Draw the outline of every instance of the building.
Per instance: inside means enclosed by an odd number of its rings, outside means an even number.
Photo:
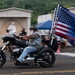
[[[45,22],[49,20],[52,20],[52,14],[45,14],[43,15],[39,15],[37,19],[37,23],[39,24]],[[42,35],[45,35],[49,33],[49,30],[39,30]]]
[[[38,16],[37,20],[38,24],[49,20],[52,20],[52,14],[44,14],[46,15],[42,15]]]
[[[17,30],[16,34],[17,34],[21,31],[22,27],[26,29],[24,30],[28,31],[26,32],[29,33],[29,29],[31,24],[31,15],[32,11],[30,10],[23,9],[12,7],[13,8],[1,9],[0,12],[0,36],[4,36],[6,34],[6,30],[7,30],[9,25],[10,25],[11,22],[14,22],[15,24],[15,26]],[[2,41],[0,38],[0,47],[2,45]]]

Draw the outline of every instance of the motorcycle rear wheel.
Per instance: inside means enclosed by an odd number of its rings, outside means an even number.
[[[5,64],[6,60],[6,56],[4,52],[0,52],[0,68]]]
[[[46,51],[42,53],[41,52],[42,60],[46,62],[40,62],[39,63],[40,66],[45,67],[51,67],[55,62],[55,58],[56,60],[55,55],[53,51]]]

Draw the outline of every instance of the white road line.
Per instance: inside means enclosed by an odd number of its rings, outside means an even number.
[[[75,53],[54,53],[57,55],[62,55],[66,56],[75,57]]]

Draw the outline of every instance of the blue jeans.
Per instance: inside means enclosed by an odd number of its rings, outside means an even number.
[[[23,60],[27,55],[28,54],[31,52],[38,50],[33,46],[28,46],[26,47],[25,47],[22,53],[18,59],[20,62],[23,62]]]

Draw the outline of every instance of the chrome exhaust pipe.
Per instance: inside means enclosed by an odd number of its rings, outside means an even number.
[[[25,63],[30,62],[34,62],[35,57],[34,59],[34,57],[29,57],[25,59],[23,59],[23,62],[27,62]]]

